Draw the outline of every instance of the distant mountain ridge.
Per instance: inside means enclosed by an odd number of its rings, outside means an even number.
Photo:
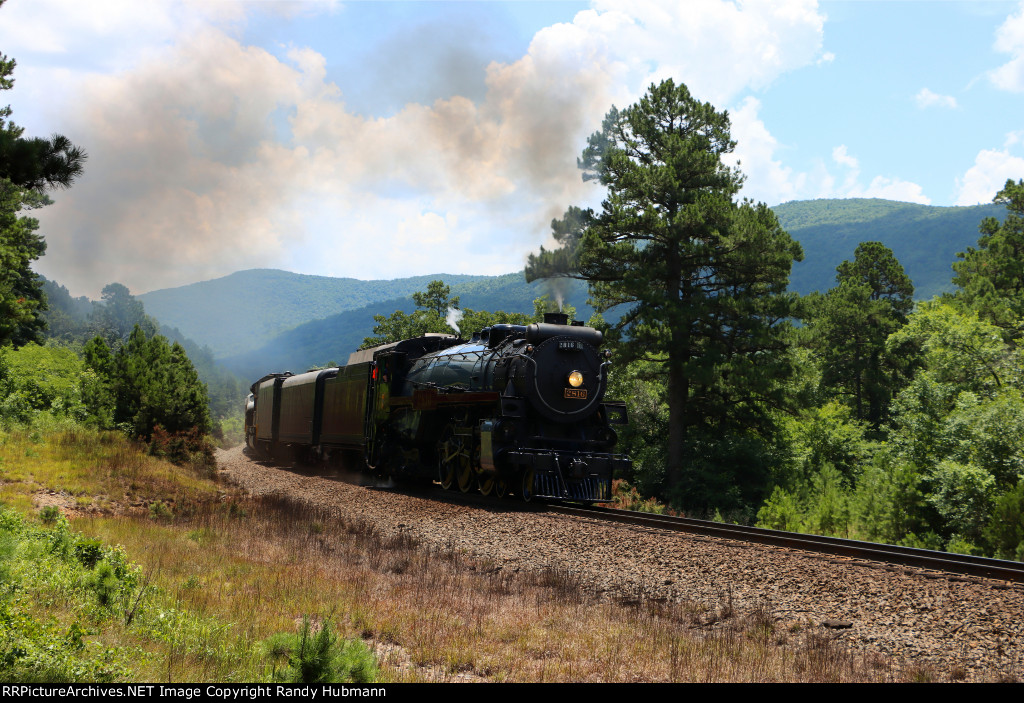
[[[158,290],[135,296],[142,301],[148,313],[169,326],[178,328],[184,335],[210,347],[215,356],[224,357],[263,343],[281,333],[311,320],[325,318],[343,311],[357,309],[376,302],[407,296],[424,289],[431,280],[442,277],[448,284],[487,280],[493,277],[453,274],[438,274],[391,280],[363,280],[298,274],[276,269],[252,269],[234,273],[224,277],[174,288]]]
[[[389,315],[397,309],[412,312],[411,293],[424,290],[431,280],[442,279],[461,300],[463,308],[532,312],[532,300],[552,290],[551,284],[543,282],[526,283],[521,271],[498,276],[435,274],[385,281],[369,281],[297,274],[271,269],[252,269],[209,281],[139,295],[149,314],[209,348],[227,367],[249,379],[271,370],[300,370],[332,361],[342,363],[367,335],[372,334],[373,314]],[[792,201],[773,207],[782,225],[804,248],[804,261],[794,265],[790,288],[802,294],[835,286],[835,269],[843,260],[852,258],[857,245],[864,241],[880,241],[891,248],[914,282],[918,301],[952,289],[952,266],[957,253],[977,244],[979,223],[987,216],[1004,217],[1004,206],[938,207],[876,199]],[[563,281],[566,301],[577,307],[583,320],[590,316],[585,285],[577,281]]]
[[[372,336],[373,316],[378,314],[389,315],[398,309],[410,314],[415,308],[411,296],[373,303],[355,310],[347,310],[323,319],[310,320],[267,341],[262,345],[222,359],[224,365],[239,375],[255,378],[267,372],[268,364],[277,370],[301,371],[312,365],[345,364],[350,353],[358,348],[365,337]],[[440,274],[431,278],[444,280],[451,288],[451,295],[460,296],[460,307],[478,310],[500,310],[532,313],[534,299],[551,293],[550,284],[541,280],[528,285],[520,272],[451,285],[449,279]],[[566,302],[576,307],[578,318],[587,319],[593,310],[586,305],[587,293],[585,284],[580,281],[562,281]]]
[[[772,207],[780,223],[804,247],[804,261],[794,264],[789,288],[803,294],[816,290],[824,291],[835,285],[835,269],[843,260],[852,259],[857,245],[864,241],[880,241],[891,249],[913,281],[916,300],[927,300],[940,293],[953,290],[951,265],[956,259],[956,254],[976,245],[979,235],[978,226],[985,217],[1005,217],[1005,206],[993,204],[962,207],[942,207],[875,199],[844,199],[834,200],[795,201]]]

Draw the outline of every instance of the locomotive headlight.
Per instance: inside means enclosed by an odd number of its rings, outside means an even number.
[[[582,385],[584,380],[582,374],[578,371],[572,371],[568,377],[568,384],[574,388],[578,388]]]

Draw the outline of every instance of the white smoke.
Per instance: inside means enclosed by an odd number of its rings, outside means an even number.
[[[669,76],[689,86],[695,96],[724,108],[744,91],[766,87],[781,74],[814,63],[821,50],[825,17],[814,0],[669,2],[594,0],[592,8],[538,30],[521,56],[489,55],[486,38],[467,30],[466,15],[452,24],[417,26],[390,33],[372,56],[373,75],[407,74],[377,113],[348,105],[346,95],[364,89],[342,69],[365,56],[304,45],[307,38],[280,30],[269,49],[245,41],[243,27],[274,12],[334,12],[327,4],[266,2],[226,3],[108,0],[119,5],[98,13],[70,0],[4,4],[0,43],[33,70],[18,73],[18,88],[26,98],[21,120],[33,134],[57,131],[86,148],[90,155],[82,180],[38,215],[50,247],[38,270],[77,291],[94,295],[112,279],[138,291],[170,286],[267,265],[323,275],[391,278],[445,270],[497,274],[540,244],[548,223],[570,204],[600,205],[601,188],[580,178],[576,157],[611,105],[623,107],[635,101],[651,83]],[[385,257],[363,242],[397,232],[392,251],[406,250],[407,256]],[[25,120],[32,104],[40,116],[53,116],[42,129]],[[408,73],[410,47],[420,69]],[[108,47],[100,59],[90,53],[95,47]],[[744,170],[755,165],[744,155]],[[329,247],[337,256],[320,256]]]
[[[461,333],[458,323],[463,317],[464,313],[460,310],[456,308],[449,307],[447,311],[446,322],[457,334]]]

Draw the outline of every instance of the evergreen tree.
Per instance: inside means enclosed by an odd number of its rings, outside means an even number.
[[[769,434],[771,425],[766,408],[783,402],[778,381],[789,372],[784,334],[795,300],[786,290],[792,262],[802,258],[801,248],[782,228],[767,205],[733,201],[744,180],[738,170],[724,165],[721,158],[733,150],[728,114],[693,98],[686,87],[669,80],[653,87],[635,106],[608,112],[601,131],[591,136],[580,160],[585,180],[598,179],[609,191],[598,215],[574,209],[553,225],[565,243],[579,242],[574,251],[543,252],[532,258],[527,277],[558,273],[588,280],[594,307],[600,312],[615,309],[623,314],[611,331],[621,339],[622,357],[627,361],[642,359],[656,362],[667,377],[667,399],[669,408],[667,478],[670,486],[681,487],[686,469],[708,463],[703,447],[733,431],[739,434],[760,429]]]
[[[978,311],[982,318],[1002,328],[1007,339],[1017,344],[1024,333],[1024,180],[1007,180],[1005,187],[994,197],[994,202],[1007,205],[1007,213],[1003,223],[993,217],[985,218],[979,228],[982,235],[978,241],[978,248],[968,247],[967,251],[958,254],[959,260],[952,265],[956,274],[952,281],[960,288],[956,297],[969,307]]]
[[[822,384],[847,398],[858,420],[865,420],[878,430],[899,379],[900,354],[886,354],[886,341],[890,335],[904,325],[913,306],[913,284],[890,249],[879,242],[864,242],[857,247],[853,261],[844,261],[837,269],[837,285],[824,296],[813,298],[811,328],[814,344],[822,363]]]
[[[9,120],[12,111],[9,105],[0,109],[0,180],[5,180],[22,189],[40,191],[53,188],[67,188],[82,172],[86,156],[83,150],[75,146],[63,135],[55,135],[50,139],[22,137],[24,130]],[[10,90],[15,82],[12,76],[17,62],[0,53],[0,90]],[[5,0],[0,0],[1,7]]]
[[[47,246],[38,233],[38,219],[19,215],[20,211],[43,205],[47,202],[44,195],[18,187],[7,179],[0,178],[0,345],[11,343],[16,347],[31,342],[42,342],[43,321],[40,315],[46,306],[41,283],[30,268],[32,263],[43,255]]]
[[[207,391],[180,344],[169,345],[166,339],[159,335],[148,337],[142,328],[137,324],[125,342],[112,357],[104,340],[98,336],[85,347],[85,363],[104,378],[112,392],[114,400],[114,421],[132,432],[136,436],[149,440],[157,424],[172,433],[186,431],[196,428],[203,434],[211,430]]]
[[[42,286],[29,266],[45,253],[45,242],[37,232],[38,220],[18,214],[50,203],[43,190],[49,188],[67,188],[82,171],[86,154],[60,134],[48,139],[23,137],[23,129],[9,120],[11,107],[0,108],[0,345],[11,343],[17,346],[33,341],[41,341],[44,324],[39,315],[46,307]],[[14,82],[12,75],[17,62],[0,53],[0,90],[11,90]]]
[[[439,280],[431,282],[425,292],[416,292],[411,295],[418,308],[410,315],[399,309],[389,316],[375,315],[374,337],[365,337],[361,349],[420,336],[427,333],[458,333],[467,339],[473,333],[496,324],[525,325],[543,320],[543,314],[552,310],[556,305],[545,296],[534,300],[534,316],[521,313],[478,311],[467,308],[459,309],[459,296],[450,297],[450,287]],[[564,306],[571,320],[577,311],[571,306]]]
[[[450,297],[450,287],[446,285],[440,280],[435,280],[428,284],[426,292],[413,292],[412,297],[417,307],[442,320],[446,318],[449,309],[459,309],[459,296]]]
[[[545,250],[542,245],[539,253],[529,255],[525,270],[526,278],[528,282],[542,278],[552,278],[566,276],[572,276],[579,271],[579,248],[583,235],[594,219],[593,210],[570,206],[561,219],[553,219],[551,225],[553,238],[558,246],[552,250]]]
[[[153,337],[158,331],[157,323],[145,313],[143,303],[134,297],[127,287],[119,283],[111,283],[104,287],[101,293],[103,305],[97,304],[91,317],[92,326],[96,334],[103,336],[111,347],[116,349],[127,340],[136,326],[141,327],[146,337]]]

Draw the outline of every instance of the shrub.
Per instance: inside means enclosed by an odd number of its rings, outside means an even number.
[[[178,465],[191,465],[201,475],[209,477],[216,466],[214,455],[214,445],[197,427],[187,430],[176,432],[169,432],[159,425],[154,428],[149,447],[149,453],[154,456],[165,458]]]
[[[82,538],[74,545],[74,553],[75,557],[81,564],[87,568],[93,568],[99,561],[102,557],[102,544],[99,539],[86,538]]]
[[[93,573],[87,582],[90,589],[95,593],[99,605],[106,607],[111,604],[121,585],[115,574],[113,566],[106,561],[102,561],[96,567]]]
[[[264,645],[269,656],[277,660],[287,657],[287,667],[279,670],[275,661],[272,677],[275,681],[295,683],[365,683],[373,680],[377,672],[374,656],[362,642],[355,640],[344,640],[332,633],[329,623],[325,621],[315,633],[308,618],[304,618],[302,628],[298,634],[277,634],[266,640]]]

